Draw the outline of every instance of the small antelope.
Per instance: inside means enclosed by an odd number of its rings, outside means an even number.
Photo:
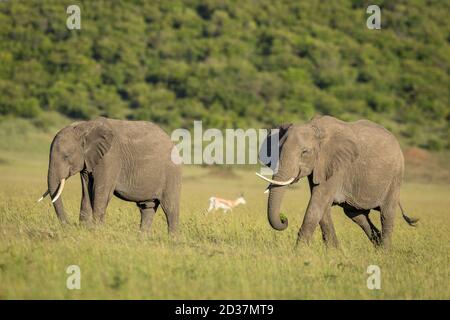
[[[242,195],[235,200],[228,200],[221,198],[215,197],[211,197],[209,200],[209,207],[207,211],[208,213],[212,211],[216,211],[218,209],[222,209],[226,214],[228,211],[232,211],[232,209],[240,204],[246,204],[246,200],[245,200],[243,195]]]

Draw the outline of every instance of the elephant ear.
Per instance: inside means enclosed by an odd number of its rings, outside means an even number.
[[[265,164],[266,166],[270,167],[271,165],[270,159],[266,159],[270,155],[271,158],[272,152],[271,148],[272,146],[271,141],[274,137],[274,136],[271,131],[278,128],[279,132],[278,130],[279,147],[281,147],[287,137],[287,133],[288,129],[292,126],[292,123],[285,123],[287,124],[282,124],[273,129],[272,130],[268,129],[268,135],[266,139],[263,143],[260,150],[259,154],[259,158],[261,162]],[[270,160],[268,162],[264,161],[266,160]]]
[[[279,145],[282,146],[285,141],[287,137],[287,134],[286,134],[288,130],[292,125],[292,123],[285,123],[287,124],[282,124],[275,129],[278,129],[279,131]]]
[[[322,136],[322,133],[319,133],[320,144],[317,162],[313,172],[313,180],[314,184],[319,184],[325,182],[337,172],[344,168],[348,168],[355,160],[359,155],[359,148],[355,141],[356,140],[354,134],[349,130],[340,130],[335,132],[334,132],[328,137]],[[316,132],[321,132],[315,127]]]
[[[89,129],[86,133],[83,140],[83,147],[85,155],[85,161],[87,170],[90,172],[94,169],[101,159],[107,154],[111,147],[114,136],[114,133],[112,129],[105,119],[98,120],[92,121],[92,124]]]

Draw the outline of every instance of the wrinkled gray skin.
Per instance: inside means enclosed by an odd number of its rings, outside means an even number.
[[[294,183],[304,177],[308,178],[311,196],[302,225],[298,233],[298,241],[309,243],[316,227],[320,225],[325,243],[332,246],[339,246],[330,213],[331,206],[338,205],[344,209],[345,214],[361,227],[371,241],[376,245],[390,246],[396,208],[400,206],[399,197],[404,169],[404,158],[398,142],[394,136],[384,128],[368,120],[361,120],[354,122],[345,122],[329,116],[314,117],[310,122],[300,125],[281,125],[279,136],[281,146],[278,172],[272,178],[276,181],[285,181],[295,177]],[[268,218],[272,227],[277,230],[285,230],[289,222],[280,220],[280,209],[282,198],[287,186],[277,186],[271,183],[268,201]],[[369,213],[371,209],[380,211],[382,230],[378,230],[369,219]],[[417,221],[404,215],[402,210],[403,217],[411,226]]]
[[[77,122],[62,129],[55,137],[51,146],[48,173],[48,186],[51,198],[55,198],[61,179],[80,173],[82,189],[82,194],[80,216],[80,222],[87,224],[103,222],[106,208],[113,194],[126,201],[134,202],[138,205],[141,215],[141,231],[149,231],[156,209],[161,205],[166,216],[168,225],[169,233],[175,232],[179,217],[179,203],[181,184],[181,167],[171,162],[171,153],[174,146],[167,134],[154,123],[139,121],[125,121],[101,118],[91,121]],[[55,211],[59,219],[63,224],[69,222],[63,209],[62,195],[54,204]]]

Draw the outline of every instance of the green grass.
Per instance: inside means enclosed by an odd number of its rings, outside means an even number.
[[[320,298],[393,299],[413,299],[450,298],[449,273],[449,245],[450,241],[448,185],[405,184],[402,190],[402,203],[408,214],[421,219],[417,228],[409,227],[398,214],[393,240],[393,249],[389,252],[375,250],[360,229],[337,208],[333,208],[333,218],[341,248],[337,250],[325,250],[321,240],[320,229],[316,230],[313,244],[296,251],[293,246],[309,197],[309,191],[304,181],[286,194],[282,212],[289,218],[289,228],[283,232],[273,231],[267,222],[265,184],[248,171],[239,171],[231,178],[211,174],[207,169],[185,167],[181,205],[181,220],[179,237],[173,240],[168,237],[164,215],[158,210],[150,235],[143,235],[138,232],[139,212],[134,204],[113,199],[108,208],[105,225],[90,231],[76,226],[61,229],[48,199],[37,205],[36,200],[46,188],[46,144],[36,142],[42,151],[34,156],[23,157],[24,152],[14,152],[15,139],[11,139],[9,149],[0,154],[0,174],[0,299],[29,298],[84,299],[112,299],[117,298],[172,299],[316,299]],[[237,197],[243,190],[248,205],[237,208],[230,214],[205,214],[209,196],[214,195],[230,198]],[[71,177],[63,194],[67,211],[72,222],[78,222],[80,194],[79,177]],[[66,267],[74,264],[81,267],[81,290],[67,290],[66,285]],[[368,265],[381,266],[382,290],[369,290],[366,285]],[[372,218],[379,226],[379,213],[372,213]]]

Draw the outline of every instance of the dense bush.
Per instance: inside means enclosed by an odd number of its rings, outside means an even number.
[[[267,126],[286,121],[298,121],[310,118],[316,112],[352,119],[363,117],[397,123],[394,129],[410,143],[437,149],[448,145],[450,44],[449,5],[447,1],[378,1],[382,10],[382,30],[367,30],[366,25],[368,1],[354,0],[328,1],[223,1],[219,0],[159,1],[70,1],[81,6],[82,29],[70,31],[66,27],[66,2],[54,0],[38,1],[7,1],[0,1],[0,115],[10,114],[27,118],[39,118],[45,110],[56,111],[72,118],[88,119],[101,115],[119,118],[154,120],[169,129],[181,126],[190,127],[193,119],[202,119],[208,125],[219,127],[248,126]]]

